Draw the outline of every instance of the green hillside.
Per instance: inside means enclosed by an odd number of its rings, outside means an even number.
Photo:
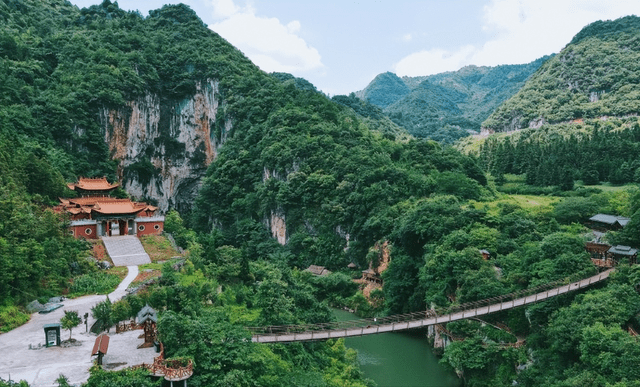
[[[357,96],[381,108],[385,108],[410,93],[411,89],[407,86],[403,80],[393,73],[387,72],[377,75],[372,82],[363,90],[357,93]]]
[[[528,77],[540,67],[549,57],[544,57],[528,64],[518,65],[506,65],[491,67],[467,66],[455,72],[448,72],[429,76],[400,78],[391,73],[380,74],[363,90],[356,94],[361,98],[382,108],[385,114],[415,137],[429,138],[444,142],[451,142],[458,138],[468,136],[468,130],[480,131],[481,124],[493,111],[497,107],[520,89]]]
[[[209,168],[192,214],[167,213],[165,227],[189,253],[184,269],[177,274],[168,262],[158,282],[114,307],[114,318],[127,319],[146,303],[160,311],[159,334],[166,346],[166,357],[183,356],[194,358],[196,365],[190,386],[254,385],[259,386],[371,386],[359,371],[354,352],[346,349],[342,341],[268,347],[252,343],[244,326],[324,322],[332,320],[329,304],[368,307],[348,275],[338,273],[326,280],[317,280],[298,269],[313,263],[340,270],[352,261],[368,265],[368,249],[385,237],[387,228],[376,225],[378,214],[391,205],[400,205],[402,218],[417,199],[432,196],[457,208],[460,201],[490,196],[486,179],[474,159],[429,141],[411,139],[372,106],[349,100],[332,101],[304,80],[285,74],[265,74],[226,41],[205,26],[189,6],[172,4],[150,12],[148,17],[122,10],[110,1],[81,10],[61,0],[0,0],[0,156],[0,267],[0,321],[3,331],[24,322],[24,315],[15,312],[32,300],[65,292],[73,278],[96,269],[86,259],[86,244],[67,235],[64,218],[47,209],[60,196],[67,196],[64,183],[80,175],[90,177],[106,175],[112,181],[122,174],[136,173],[147,181],[158,172],[148,158],[163,151],[168,165],[184,152],[166,115],[161,115],[152,145],[140,151],[141,162],[119,172],[99,119],[111,109],[128,112],[133,102],[153,95],[162,114],[194,93],[199,83],[210,80],[215,85],[218,110],[214,121],[208,122],[211,137],[225,138]],[[272,236],[268,225],[275,213],[282,219],[288,244],[281,246]],[[94,373],[98,379],[110,374]]]
[[[586,27],[557,55],[548,61],[531,77],[520,91],[496,110],[482,125],[497,132],[524,129],[509,136],[494,136],[484,140],[480,150],[485,167],[497,177],[505,173],[526,174],[527,183],[540,186],[560,185],[578,178],[586,184],[605,182],[616,184],[640,182],[640,160],[637,155],[640,146],[638,114],[640,110],[640,17],[630,16],[612,21],[598,21]]]
[[[557,55],[545,63],[526,83],[519,92],[497,109],[482,125],[488,129],[498,132],[538,126],[543,123],[557,123],[580,119],[597,118],[607,116],[621,117],[638,114],[640,110],[640,18],[632,15],[612,21],[598,21],[586,27]]]

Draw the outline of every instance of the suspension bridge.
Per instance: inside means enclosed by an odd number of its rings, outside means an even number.
[[[308,341],[357,336],[399,331],[423,327],[481,316],[546,300],[553,297],[578,290],[606,280],[614,269],[610,269],[596,275],[574,282],[563,285],[560,281],[500,296],[447,308],[385,317],[316,324],[271,326],[261,327],[247,327],[252,333],[252,341],[261,343],[292,342]]]

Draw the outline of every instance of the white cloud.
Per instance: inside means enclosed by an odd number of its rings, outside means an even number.
[[[263,70],[269,72],[274,71],[296,73],[319,69],[323,67],[320,54],[316,49],[310,46],[299,35],[302,27],[300,22],[296,20],[292,21],[285,25],[276,18],[270,18],[256,15],[256,10],[250,6],[242,8],[235,5],[232,0],[213,0],[214,14],[219,15],[225,15],[223,19],[209,27],[243,52],[250,59]]]
[[[240,11],[240,9],[234,4],[233,0],[210,0],[213,7],[213,13],[214,17],[220,18],[222,19],[227,18]]]
[[[453,69],[458,69],[468,63],[469,59],[475,50],[473,46],[465,46],[454,52],[441,49],[424,50],[416,53],[411,54],[398,62],[394,67],[396,74],[400,76],[417,76],[434,74],[452,70]]]
[[[444,71],[453,71],[469,64],[493,66],[503,64],[512,64],[527,63],[545,55],[559,52],[586,25],[598,20],[614,19],[631,14],[640,15],[640,2],[623,0],[518,0],[491,0],[483,9],[483,21],[482,30],[491,37],[481,46],[465,46],[453,51],[435,48],[411,54],[398,62],[393,69],[400,75],[426,75]]]
[[[408,33],[409,34],[406,34],[402,36],[402,40],[405,42],[410,42],[412,39],[412,34]]]

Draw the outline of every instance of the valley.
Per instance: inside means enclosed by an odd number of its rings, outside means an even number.
[[[634,386],[639,379],[637,333],[640,329],[640,268],[635,264],[640,243],[640,128],[638,98],[639,17],[632,16],[589,24],[559,52],[522,65],[468,66],[456,71],[412,78],[381,73],[362,91],[329,97],[303,78],[280,72],[265,73],[185,5],[164,5],[144,16],[108,0],[82,9],[63,0],[0,0],[0,305],[0,386],[167,386],[171,381],[154,371],[154,365],[189,367],[189,386],[388,386],[404,363],[392,354],[406,349],[418,371],[409,370],[399,384],[491,386]],[[146,366],[108,358],[102,368],[89,361],[94,332],[83,334],[84,349],[67,380],[48,370],[26,382],[8,381],[9,373],[27,379],[39,371],[26,360],[17,373],[9,356],[12,350],[50,355],[67,347],[27,350],[27,343],[43,341],[43,320],[28,307],[61,296],[68,297],[63,309],[82,306],[99,333],[115,326],[143,327],[146,350],[162,343],[162,351]],[[333,325],[347,336],[422,321],[415,315],[432,315],[434,326],[414,333],[262,343],[252,327],[260,327],[265,337],[280,329],[294,335]],[[494,309],[464,308],[511,294],[532,296],[551,286],[564,290],[544,301],[525,299],[520,307]],[[106,268],[128,256],[141,258],[129,272],[130,292],[104,302],[126,275],[122,267]],[[72,191],[74,182],[100,180],[109,186],[109,195]],[[109,238],[127,238],[143,243],[114,254]],[[67,314],[58,308],[45,323],[54,324]],[[359,319],[351,335],[341,320]],[[112,331],[114,348],[128,338]],[[137,316],[149,306],[157,315]],[[369,364],[388,361],[386,370]],[[461,310],[477,312],[471,320]]]

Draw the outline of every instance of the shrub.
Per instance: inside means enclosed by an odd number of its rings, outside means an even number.
[[[0,306],[0,332],[7,332],[29,321],[30,315],[21,311],[19,308],[13,305],[7,306]]]
[[[73,295],[98,294],[105,294],[111,292],[117,287],[121,280],[117,275],[99,272],[95,272],[80,276],[75,278],[70,288],[70,293]]]

